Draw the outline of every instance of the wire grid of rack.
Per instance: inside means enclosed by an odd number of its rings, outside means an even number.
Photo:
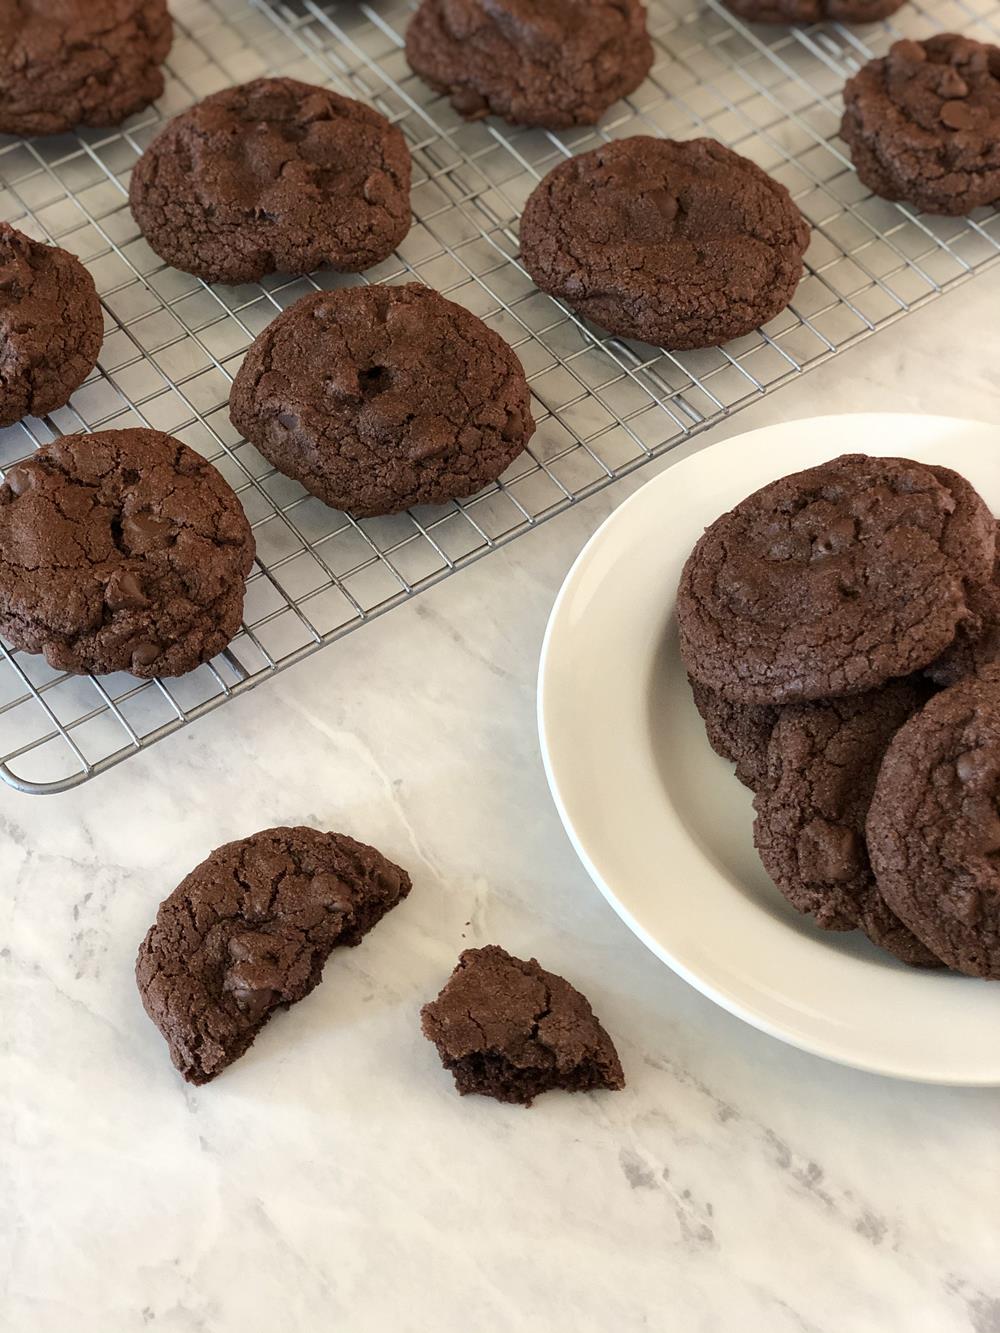
[[[467,124],[409,72],[401,48],[411,6],[405,1],[173,0],[176,34],[162,100],[120,129],[24,141],[0,137],[0,215],[38,238],[57,242],[81,256],[95,279],[106,311],[106,337],[98,368],[65,409],[0,432],[0,466],[5,468],[57,434],[144,424],[172,433],[215,462],[240,495],[254,528],[259,556],[248,586],[244,628],[225,654],[180,680],[141,682],[124,674],[99,679],[67,676],[0,643],[0,777],[25,792],[54,792],[84,781],[403,600],[968,277],[1000,256],[1000,211],[985,209],[967,219],[929,218],[872,197],[861,187],[837,138],[840,88],[853,70],[896,38],[952,29],[989,41],[1000,40],[1000,0],[941,0],[932,15],[910,3],[886,23],[863,28],[746,26],[713,0],[651,0],[648,19],[658,58],[650,78],[596,128],[556,134],[486,122]],[[477,313],[517,350],[530,380],[538,429],[529,449],[496,485],[471,501],[360,522],[329,509],[273,469],[231,429],[227,409],[230,382],[248,345],[277,312],[308,291],[359,281],[396,282],[421,280]],[[536,182],[563,157],[636,132],[679,138],[710,134],[752,159],[788,186],[813,228],[806,275],[790,308],[764,329],[723,348],[675,354],[603,335],[536,290],[518,262],[517,217]],[[211,92],[268,73],[325,83],[377,105],[405,133],[414,157],[413,228],[395,256],[361,278],[322,273],[237,288],[212,287],[163,265],[140,237],[126,203],[128,171],[164,120]]]

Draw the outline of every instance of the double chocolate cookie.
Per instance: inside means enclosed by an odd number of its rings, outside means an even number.
[[[938,687],[945,688],[981,670],[986,666],[1000,663],[1000,556],[992,580],[985,584],[973,584],[967,589],[967,617],[959,624],[954,641],[945,652],[925,669],[926,676]]]
[[[841,136],[848,146],[860,179],[878,196],[907,202],[929,213],[957,215],[1000,201],[1000,48],[953,34],[940,34],[922,41],[896,41],[887,56],[870,61],[845,86]]]
[[[637,88],[652,67],[653,49],[647,33],[645,11],[639,0],[464,0],[424,0],[406,31],[406,54],[410,65],[432,88],[449,96],[458,113],[473,120],[493,113],[515,123],[556,129],[595,123],[611,105]]]
[[[166,262],[209,281],[233,284],[258,280],[271,272],[306,273],[324,263],[340,271],[358,272],[385,259],[410,229],[410,156],[401,133],[374,109],[327,89],[285,78],[263,79],[214,94],[174,119],[152,142],[133,169],[129,194],[132,211],[149,244]]]
[[[810,230],[784,187],[751,162],[710,138],[683,142],[635,136],[612,143],[566,161],[549,173],[530,196],[521,219],[520,240],[523,263],[541,290],[563,299],[574,311],[612,333],[675,349],[715,346],[745,334],[776,316],[790,301],[801,276]]]
[[[737,15],[751,22],[796,24],[826,21],[857,24],[868,23],[883,19],[894,13],[904,4],[906,0],[725,0],[727,8]]]
[[[274,828],[222,846],[187,876],[161,905],[139,952],[135,977],[146,1012],[167,1040],[174,1065],[189,1083],[207,1083],[246,1051],[275,1011],[301,1000],[320,982],[325,961],[336,946],[354,945],[411,890],[410,876],[375,850],[344,835],[302,827]]]
[[[475,316],[420,284],[397,286],[362,286],[304,297],[272,322],[254,342],[233,384],[230,402],[231,421],[273,465],[331,506],[365,516],[399,512],[416,504],[436,504],[471,495],[497,479],[526,445],[534,429],[527,384],[520,363],[506,343]]]
[[[64,405],[96,364],[103,340],[103,317],[94,282],[80,261],[67,251],[37,242],[5,223],[0,223],[0,426],[7,426],[28,415],[42,416]]]
[[[123,670],[142,677],[181,675],[222,651],[240,628],[246,578],[254,557],[254,540],[240,502],[219,473],[198,454],[170,436],[152,430],[128,429],[60,438],[7,470],[0,491],[0,631],[15,648],[42,654],[55,669],[100,674]]]
[[[704,723],[708,740],[715,752],[735,765],[735,775],[742,784],[755,791],[766,777],[768,746],[772,732],[781,710],[776,706],[738,703],[725,698],[722,694],[688,677],[695,705]]]
[[[160,68],[171,47],[172,27],[165,0],[0,0],[0,133],[27,135],[58,134],[79,126],[115,126],[159,97],[165,86]]]

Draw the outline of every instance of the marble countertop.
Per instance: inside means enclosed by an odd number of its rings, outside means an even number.
[[[731,1333],[1000,1333],[1000,1092],[913,1086],[851,1071],[785,1047],[720,1010],[657,962],[614,915],[578,865],[548,797],[535,737],[534,690],[538,650],[551,601],[576,552],[607,513],[656,470],[651,466],[87,786],[54,798],[0,792],[0,1322],[3,1333],[261,1333],[265,1331],[621,1333],[641,1329]],[[342,829],[374,843],[413,872],[415,891],[358,949],[332,959],[320,989],[267,1028],[250,1053],[214,1084],[194,1091],[182,1084],[136,996],[133,956],[161,898],[216,844],[286,821]],[[440,988],[461,947],[492,941],[529,956],[578,983],[616,1039],[629,1082],[623,1094],[543,1098],[529,1111],[457,1095],[419,1031],[418,1006]],[[892,408],[1000,419],[1000,270],[993,270],[764,400],[696,443],[773,421],[831,411]]]

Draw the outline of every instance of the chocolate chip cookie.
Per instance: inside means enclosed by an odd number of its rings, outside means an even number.
[[[706,734],[712,749],[723,758],[733,763],[738,780],[753,791],[766,777],[768,743],[781,709],[771,706],[736,703],[689,677],[693,698],[697,709],[705,724]]]
[[[362,516],[395,513],[417,504],[437,504],[475,493],[497,479],[523,449],[535,430],[522,366],[506,343],[471,313],[420,284],[398,286],[362,286],[304,297],[272,322],[254,342],[233,384],[229,408],[234,425],[279,469],[329,505]]]
[[[254,557],[254,540],[239,500],[215,468],[187,446],[161,432],[134,428],[60,438],[6,471],[0,491],[0,631],[14,647],[44,655],[54,669],[100,674],[123,670],[140,677],[181,675],[222,651],[240,628],[246,578]]]
[[[149,244],[166,262],[209,281],[233,284],[254,281],[272,272],[303,274],[325,264],[339,271],[358,272],[387,258],[410,227],[410,156],[401,133],[374,109],[327,89],[284,78],[259,80],[216,93],[174,119],[151,143],[133,169],[129,194],[132,211]]]
[[[274,1012],[301,1000],[320,982],[325,962],[335,947],[357,945],[368,931],[411,890],[410,876],[374,849],[347,836],[306,827],[278,827],[221,846],[187,876],[161,905],[137,956],[136,979],[144,1007],[168,1043],[173,1064],[190,1084],[205,1084],[245,1053]]]
[[[844,87],[844,115],[840,130],[861,180],[878,196],[906,202],[929,213],[957,215],[1000,201],[1000,48],[954,34],[939,34],[922,41],[896,41],[887,56],[869,61]]]
[[[103,339],[103,317],[94,282],[80,261],[66,250],[36,242],[6,223],[0,223],[0,407],[0,427],[9,425],[28,415],[42,416],[67,403],[72,393],[86,378],[97,362]]]
[[[858,24],[868,23],[883,19],[896,12],[906,0],[725,0],[727,8],[737,15],[751,22],[774,23],[815,23],[823,21]]]
[[[789,303],[802,274],[809,229],[786,189],[751,162],[710,138],[679,142],[642,136],[619,140],[566,161],[550,172],[530,196],[521,219],[520,240],[523,263],[541,290],[561,298],[579,314],[612,333],[675,349],[715,346],[745,334],[774,317]]]
[[[450,1071],[460,1094],[477,1093],[505,1102],[529,1106],[539,1093],[558,1088],[569,1091],[618,1090],[624,1086],[624,1076],[614,1045],[583,995],[563,979],[541,968],[535,959],[524,961],[495,946],[464,950],[452,975],[436,1000],[425,1005],[421,1012],[423,1034],[436,1045],[444,1067]]]
[[[638,0],[454,0],[423,0],[406,31],[406,54],[410,65],[432,88],[449,96],[455,109],[469,120],[495,114],[513,123],[557,129],[596,123],[611,105],[640,86],[652,66],[653,51],[646,28],[646,12]]]
[[[898,732],[885,754],[868,817],[867,841],[880,892],[893,911],[946,964],[971,976],[1000,978],[1000,814],[1000,668],[994,665],[938,694]]]
[[[846,455],[764,486],[713,523],[697,543],[682,572],[677,602],[682,657],[690,676],[734,701],[761,705],[857,694],[928,666],[950,645],[968,612],[968,587],[989,580],[996,551],[996,524],[977,492],[954,472],[901,459]]]
[[[165,0],[0,0],[0,133],[30,136],[62,133],[76,126],[114,126],[157,99],[164,89],[161,67],[172,45],[172,27]]]
[[[843,699],[792,705],[780,709],[768,746],[766,774],[755,795],[754,841],[765,868],[786,899],[801,912],[811,914],[822,928],[834,930],[862,929],[872,941],[912,966],[939,966],[939,961],[893,914],[878,891],[865,844],[865,822],[883,755],[896,732],[929,698],[930,686],[913,681],[896,681],[880,689]]]

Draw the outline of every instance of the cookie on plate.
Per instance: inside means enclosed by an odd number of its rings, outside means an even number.
[[[4,350],[0,378],[0,426],[8,426],[26,416],[43,416],[65,404],[96,364],[103,340],[103,315],[92,277],[77,257],[62,249],[37,242],[6,223],[0,223],[0,344]]]
[[[925,669],[925,674],[938,687],[945,688],[991,664],[1000,663],[1000,557],[992,580],[985,584],[972,584],[968,591],[967,601],[969,615],[958,626],[955,638],[943,654]]]
[[[423,1034],[436,1046],[444,1067],[450,1071],[460,1094],[478,1093],[505,1102],[530,1106],[535,1097],[548,1090],[582,1091],[623,1088],[625,1081],[616,1049],[583,995],[564,979],[541,968],[536,960],[519,960],[497,946],[464,950],[447,984],[436,999],[423,1007],[421,1014]]]
[[[675,349],[716,346],[743,335],[773,318],[789,304],[801,276],[810,230],[785,188],[753,163],[710,138],[682,142],[639,136],[613,142],[561,163],[546,176],[530,196],[521,219],[520,241],[523,263],[541,290],[564,300],[574,311],[612,333]]]
[[[133,169],[129,195],[132,212],[150,246],[165,261],[210,282],[235,284],[254,281],[272,272],[303,274],[325,264],[339,271],[358,272],[386,259],[410,229],[410,157],[402,134],[375,109],[326,89],[285,78],[259,80],[214,94],[173,119],[151,143]]]
[[[736,703],[689,677],[695,705],[705,725],[706,735],[713,750],[723,758],[733,763],[738,780],[753,791],[766,777],[768,746],[771,734],[780,712],[779,707]]]
[[[968,587],[990,579],[996,551],[996,524],[987,507],[968,482],[947,469],[903,459],[846,455],[763,486],[707,528],[684,566],[677,599],[681,654],[690,676],[735,701],[762,705],[857,694],[927,667],[953,642],[957,628],[968,615]]]
[[[867,844],[881,894],[898,917],[947,965],[971,976],[1000,978],[1000,813],[1000,668],[994,665],[938,694],[896,734],[883,760],[867,821]]]
[[[408,26],[405,50],[410,67],[434,89],[449,96],[455,109],[469,120],[495,114],[513,123],[557,129],[596,123],[610,106],[637,88],[652,67],[653,51],[646,28],[646,13],[639,0],[550,0],[542,6],[535,0],[424,0]]]
[[[725,0],[727,8],[735,14],[751,22],[772,23],[815,23],[823,21],[858,24],[873,22],[887,17],[900,9],[906,0]]]
[[[320,981],[325,962],[335,947],[355,944],[411,890],[410,876],[373,848],[344,835],[303,827],[278,827],[221,846],[187,876],[162,904],[139,951],[135,975],[144,1007],[168,1043],[173,1064],[190,1084],[205,1084],[244,1053],[275,1011],[302,1000]]]
[[[304,297],[273,321],[254,341],[233,384],[230,402],[231,421],[273,465],[331,506],[362,516],[396,513],[416,504],[436,504],[471,495],[497,479],[528,443],[534,429],[528,389],[520,362],[504,341],[468,311],[418,283],[399,286],[361,286]]]
[[[908,203],[931,214],[960,215],[1000,200],[1000,46],[984,44],[956,34],[939,34],[922,41],[904,40],[894,43],[887,56],[869,61],[845,86],[841,132],[861,181],[878,196]]]
[[[254,539],[237,496],[213,466],[178,440],[154,430],[133,428],[61,437],[7,470],[0,488],[0,631],[15,648],[44,655],[52,667],[69,672],[102,674],[122,670],[140,677],[175,676],[191,670],[223,650],[240,628],[246,579],[254,557]]]
[[[113,127],[156,100],[164,90],[161,68],[172,43],[172,27],[165,0],[27,0],[0,0],[0,133],[30,136],[62,133],[78,126]]]

